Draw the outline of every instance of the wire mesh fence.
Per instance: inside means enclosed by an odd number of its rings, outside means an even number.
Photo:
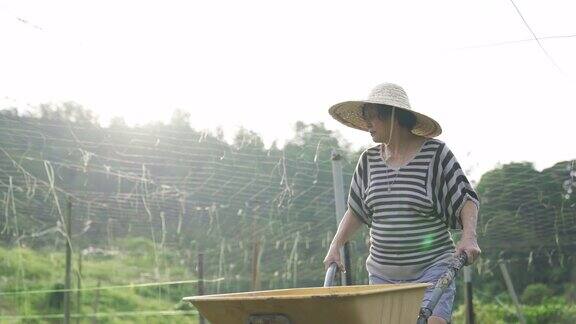
[[[336,229],[331,159],[333,148],[343,153],[344,184],[349,184],[360,151],[354,151],[336,134],[320,125],[296,124],[294,138],[283,147],[265,147],[258,135],[247,130],[240,131],[232,143],[227,143],[218,133],[200,132],[189,128],[186,123],[129,127],[119,124],[101,128],[83,109],[73,105],[65,105],[58,110],[46,106],[40,115],[20,116],[8,110],[0,113],[0,230],[2,242],[0,249],[0,321],[31,321],[60,318],[62,303],[66,246],[70,244],[73,256],[72,319],[107,322],[135,316],[166,321],[196,320],[196,312],[179,299],[197,293],[197,255],[204,253],[205,293],[216,293],[322,285],[323,270],[322,260]],[[477,266],[480,273],[490,277],[498,260],[506,259],[537,268],[543,263],[565,266],[569,278],[575,255],[576,217],[576,199],[572,193],[576,184],[576,167],[574,161],[560,161],[555,166],[539,172],[529,163],[511,163],[486,173],[476,186],[482,200],[481,214],[478,226],[479,241],[485,256]],[[367,252],[367,231],[361,231],[350,244],[355,283],[367,283],[364,263]],[[71,236],[66,231],[66,205],[71,201]]]

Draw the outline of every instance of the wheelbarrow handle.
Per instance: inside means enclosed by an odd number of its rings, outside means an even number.
[[[454,279],[457,273],[467,262],[468,257],[466,253],[464,252],[460,254],[455,256],[447,270],[439,279],[436,284],[433,291],[429,301],[425,306],[421,307],[418,319],[416,324],[423,324],[427,323],[428,318],[432,315],[433,311],[442,295]]]
[[[337,263],[333,262],[334,263],[331,263],[326,272],[324,283],[323,287],[329,287],[334,286],[334,281],[335,277],[338,267]]]

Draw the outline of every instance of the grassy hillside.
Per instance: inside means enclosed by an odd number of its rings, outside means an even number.
[[[77,312],[77,293],[73,294],[72,314],[79,314],[80,323],[197,323],[197,316],[190,306],[179,302],[182,297],[196,294],[195,282],[173,283],[193,279],[191,267],[166,250],[156,260],[148,240],[137,238],[120,241],[117,249],[84,255],[82,262],[82,281],[81,310]],[[62,323],[62,292],[58,290],[63,288],[65,260],[63,253],[49,250],[37,251],[26,248],[8,249],[0,247],[0,323]],[[571,285],[560,295],[543,284],[535,284],[527,287],[521,295],[525,317],[528,323],[576,323],[576,286]],[[517,321],[515,308],[505,291],[495,297],[483,294],[479,288],[475,297],[476,318],[479,323],[509,323]],[[464,323],[464,308],[460,300],[454,314],[454,323]],[[215,288],[213,283],[207,282],[207,291],[213,294]],[[75,263],[74,287],[77,286],[77,271],[79,266]],[[158,284],[169,282],[173,284]]]
[[[145,319],[147,323],[197,323],[197,318],[193,309],[179,302],[182,297],[195,294],[196,283],[173,283],[192,279],[184,266],[168,263],[166,257],[162,258],[160,267],[156,267],[156,260],[146,252],[147,244],[145,240],[133,239],[123,242],[114,253],[94,253],[83,256],[81,278],[82,291],[80,297],[80,310],[78,315],[77,292],[72,293],[72,313],[80,316],[82,322],[93,323],[96,318],[98,323],[122,323],[141,322]],[[0,322],[29,323],[61,322],[63,291],[65,260],[64,253],[52,251],[36,251],[26,248],[7,249],[0,247]],[[74,259],[73,287],[76,288],[78,283],[78,258]],[[155,273],[147,273],[147,269],[156,269]],[[133,249],[125,249],[135,245],[140,247]],[[172,284],[158,284],[168,282]]]

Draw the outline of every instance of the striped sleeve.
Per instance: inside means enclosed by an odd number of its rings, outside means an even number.
[[[469,182],[456,158],[448,147],[443,142],[438,148],[433,164],[432,177],[432,189],[433,199],[438,215],[441,215],[442,219],[450,229],[462,229],[462,222],[460,216],[461,211],[466,201],[472,201],[479,209],[479,197]]]
[[[353,212],[364,223],[369,226],[371,226],[372,220],[372,213],[366,205],[366,191],[368,183],[368,160],[367,153],[365,150],[361,155],[352,178],[348,199],[348,206]]]

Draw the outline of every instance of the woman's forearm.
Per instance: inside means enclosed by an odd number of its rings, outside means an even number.
[[[481,253],[480,247],[478,245],[476,235],[476,226],[478,215],[478,209],[475,204],[468,200],[465,203],[460,215],[463,227],[461,238],[456,247],[456,254],[461,254],[459,253],[465,252],[468,257],[467,264],[472,264],[476,260],[477,260]]]
[[[357,216],[353,214],[353,212],[349,207],[343,217],[339,225],[336,233],[332,241],[331,245],[343,246],[354,234],[363,224]]]
[[[463,207],[460,215],[463,227],[462,236],[469,238],[476,238],[477,232],[476,234],[476,230],[478,215],[478,209],[475,204],[468,200]]]

